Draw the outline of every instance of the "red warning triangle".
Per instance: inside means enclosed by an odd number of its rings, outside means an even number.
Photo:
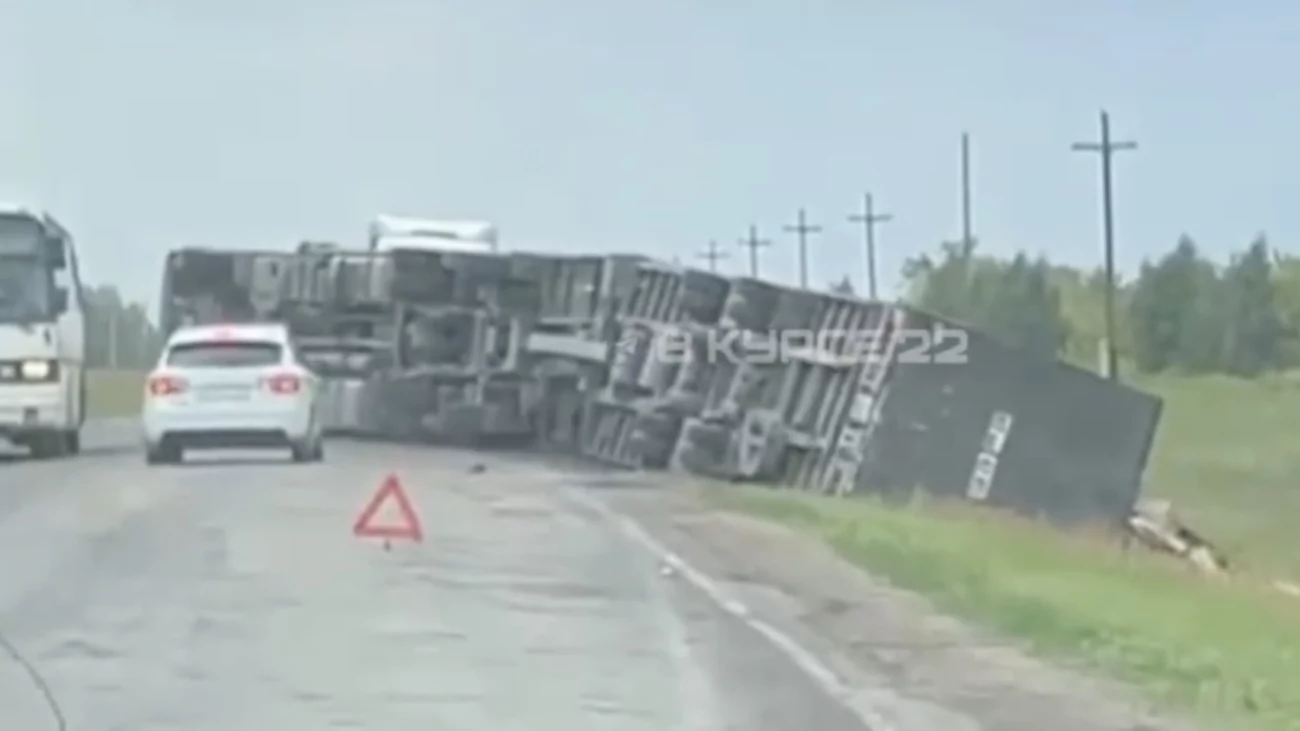
[[[423,534],[420,521],[396,474],[390,473],[383,481],[371,500],[358,517],[353,527],[353,532],[355,536],[389,539],[406,539],[416,542],[422,541]],[[401,520],[399,525],[372,524],[386,500],[396,501]]]

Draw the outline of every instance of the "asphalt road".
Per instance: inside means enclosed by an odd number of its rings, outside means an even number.
[[[339,729],[521,731],[635,730],[857,731],[866,727],[773,642],[674,571],[602,510],[600,489],[569,485],[524,460],[379,444],[331,443],[325,465],[293,465],[277,456],[148,468],[122,425],[100,425],[77,459],[47,462],[16,460],[0,465],[0,630],[47,682],[71,730]],[[394,543],[390,549],[352,536],[353,519],[389,470],[400,475],[425,525],[422,544]],[[28,731],[59,728],[23,665],[0,656],[0,726]],[[478,460],[488,465],[482,474],[469,469]]]

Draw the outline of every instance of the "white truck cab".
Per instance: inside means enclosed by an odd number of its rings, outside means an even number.
[[[369,247],[372,252],[399,249],[474,252],[479,253],[496,252],[498,243],[498,232],[492,224],[480,221],[423,219],[380,214],[372,221],[369,232]]]
[[[55,457],[80,451],[80,430],[86,417],[84,300],[76,253],[71,235],[48,213],[22,205],[0,202],[0,438],[30,449],[35,457]]]

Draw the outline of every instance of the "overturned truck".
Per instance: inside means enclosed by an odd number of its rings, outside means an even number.
[[[303,358],[327,382],[328,426],[331,432],[387,439],[502,445],[564,451],[624,469],[664,469],[841,495],[866,491],[905,501],[919,491],[996,505],[1058,522],[1099,521],[1122,525],[1133,507],[1160,412],[1159,400],[1065,364],[1024,354],[970,328],[901,305],[786,287],[752,278],[730,278],[636,256],[581,256],[497,251],[495,230],[486,224],[378,218],[367,246],[354,249],[308,242],[286,251],[177,250],[166,258],[161,320],[165,332],[183,324],[231,320],[287,321]]]

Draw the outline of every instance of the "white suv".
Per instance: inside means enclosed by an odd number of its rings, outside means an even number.
[[[282,324],[259,323],[186,327],[172,333],[154,370],[148,376],[144,393],[143,424],[147,463],[152,464],[181,462],[185,450],[212,448],[289,448],[296,463],[323,460],[323,432],[319,405],[319,379],[300,362],[287,327]]]

